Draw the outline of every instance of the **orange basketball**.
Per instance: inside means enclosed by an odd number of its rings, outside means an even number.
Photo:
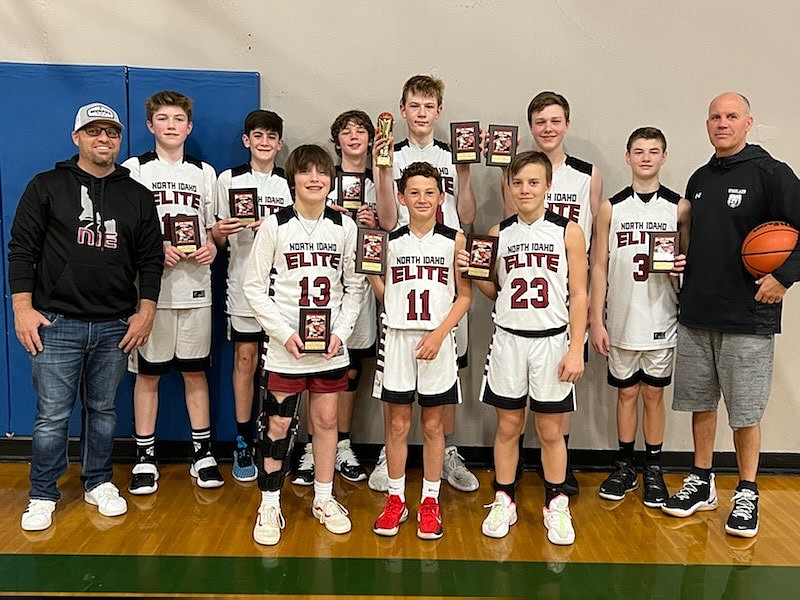
[[[755,227],[746,237],[742,245],[741,254],[744,266],[749,273],[757,278],[772,272],[781,266],[795,248],[798,238],[798,230],[786,222],[776,221],[770,221]]]

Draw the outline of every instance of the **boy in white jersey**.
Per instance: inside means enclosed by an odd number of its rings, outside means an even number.
[[[379,227],[376,213],[377,203],[373,171],[368,163],[368,157],[375,139],[375,129],[368,115],[360,110],[348,110],[336,117],[331,127],[331,140],[342,163],[336,167],[336,178],[332,183],[332,188],[328,198],[328,205],[344,214],[349,214],[346,209],[338,205],[338,174],[343,173],[364,174],[363,202],[357,214],[357,225],[373,229]],[[352,335],[347,342],[350,353],[350,365],[348,369],[348,389],[340,394],[338,405],[338,441],[335,468],[346,480],[357,482],[367,478],[367,473],[351,447],[350,433],[354,404],[363,366],[363,361],[375,356],[375,345],[377,325],[376,304],[371,289],[367,289],[364,302]],[[314,478],[313,447],[313,424],[307,422],[308,439],[298,465],[292,476],[292,483],[299,485],[312,485]]]
[[[382,227],[388,231],[409,223],[408,209],[397,202],[397,183],[406,167],[413,162],[427,162],[439,170],[442,180],[444,200],[436,215],[436,221],[459,231],[473,223],[476,212],[476,203],[471,183],[470,164],[453,165],[450,145],[434,138],[435,125],[441,115],[444,90],[444,84],[440,79],[427,75],[416,75],[405,81],[400,102],[400,115],[406,121],[408,138],[393,145],[393,165],[391,175],[388,168],[379,168],[380,192],[378,199],[378,214]],[[466,467],[455,443],[455,406],[447,406],[444,417],[446,441],[444,470],[442,476],[452,486],[461,491],[470,492],[478,489],[479,481]],[[467,367],[468,322],[466,315],[455,331],[460,368]],[[383,451],[368,483],[373,490],[386,491],[386,465]]]
[[[250,152],[250,162],[221,172],[216,185],[216,222],[212,230],[217,243],[224,246],[227,240],[229,248],[226,299],[226,311],[228,315],[228,339],[234,343],[234,362],[232,378],[237,432],[233,460],[232,474],[238,481],[254,481],[257,476],[251,445],[254,435],[252,412],[254,391],[254,376],[258,365],[260,345],[263,341],[263,331],[253,315],[242,290],[244,271],[258,228],[266,217],[293,202],[283,169],[275,166],[275,159],[282,146],[283,120],[273,111],[255,110],[246,115],[241,142]],[[245,225],[241,224],[239,218],[230,216],[230,191],[256,189],[257,220]]]
[[[551,187],[545,200],[546,208],[577,223],[584,233],[587,256],[587,261],[592,234],[593,220],[602,199],[602,175],[596,166],[572,156],[567,155],[564,148],[564,140],[570,125],[570,105],[563,95],[550,91],[542,91],[533,98],[527,108],[527,119],[536,148],[547,155],[552,165],[553,175]],[[507,179],[501,172],[501,183],[504,199],[504,211],[506,216],[514,214],[515,208],[507,187]],[[578,494],[579,486],[568,459],[566,491],[569,495]],[[563,428],[565,440],[568,446],[571,420],[571,413],[565,413]],[[519,441],[521,457],[523,448],[523,436]],[[521,475],[522,465],[521,460],[517,476]],[[588,344],[584,356],[588,361]]]
[[[384,509],[372,527],[377,535],[394,536],[408,515],[405,499],[405,470],[414,395],[421,406],[421,424],[424,439],[422,497],[417,515],[417,535],[422,539],[439,539],[443,533],[438,501],[445,447],[444,411],[446,406],[461,402],[456,351],[453,330],[470,306],[472,294],[470,281],[460,275],[455,266],[456,255],[465,247],[465,235],[436,222],[436,214],[444,199],[441,176],[437,168],[423,161],[407,166],[398,183],[398,201],[408,210],[410,222],[390,234],[386,277],[369,276],[377,297],[384,304],[383,329],[373,391],[373,395],[384,402],[388,495]]]
[[[202,488],[216,488],[224,483],[211,449],[211,431],[208,384],[205,371],[210,367],[211,323],[211,283],[210,266],[217,252],[210,230],[214,222],[214,190],[216,175],[212,166],[184,153],[185,142],[192,129],[192,100],[179,92],[161,91],[146,100],[147,127],[155,138],[156,150],[129,159],[122,165],[130,169],[133,178],[152,190],[164,233],[165,266],[154,325],[149,341],[132,354],[129,369],[137,375],[134,390],[134,409],[137,462],[132,469],[131,494],[144,495],[156,492],[159,475],[155,458],[155,431],[158,406],[158,384],[161,376],[174,368],[182,373],[194,451],[190,473]],[[188,256],[169,242],[172,217],[187,215],[198,218],[200,247]]]
[[[665,428],[664,389],[671,381],[674,348],[677,336],[678,301],[675,280],[669,273],[649,273],[649,244],[651,231],[681,231],[681,246],[688,242],[690,203],[659,183],[659,171],[667,159],[666,140],[661,131],[651,126],[634,130],[627,141],[626,162],[631,166],[632,184],[601,204],[596,221],[596,235],[593,245],[591,295],[591,342],[597,352],[608,357],[608,384],[618,389],[617,414],[619,452],[615,470],[599,487],[599,496],[616,502],[638,487],[634,459],[634,447],[638,421],[638,396],[643,398],[643,431],[646,448],[645,464],[643,469],[644,505],[656,508],[662,506],[669,496],[661,471],[661,453]]]
[[[341,534],[351,530],[348,511],[333,498],[333,482],[337,440],[337,397],[347,386],[348,352],[345,343],[352,332],[364,295],[365,281],[355,270],[356,226],[352,220],[325,206],[334,168],[329,155],[320,146],[302,145],[290,154],[286,165],[287,179],[294,190],[295,204],[269,216],[259,228],[246,270],[243,289],[254,315],[269,338],[265,393],[259,413],[258,430],[259,438],[258,483],[262,496],[253,533],[256,542],[266,545],[276,545],[285,524],[280,505],[280,491],[285,475],[284,460],[289,453],[296,426],[297,410],[301,393],[309,391],[309,418],[315,430],[314,451],[315,474],[312,513],[330,532]],[[331,340],[323,353],[306,353],[299,333],[300,317],[303,307],[325,312]]]
[[[495,476],[495,498],[481,528],[485,536],[499,538],[505,536],[518,517],[514,499],[519,437],[524,427],[528,397],[540,443],[545,491],[544,522],[549,540],[554,544],[565,545],[574,543],[575,534],[569,509],[569,499],[564,490],[567,464],[567,447],[561,431],[562,415],[575,409],[574,383],[584,372],[583,342],[587,318],[587,272],[584,235],[578,225],[546,209],[544,203],[552,178],[552,167],[546,154],[530,150],[515,156],[508,170],[508,188],[517,213],[491,229],[488,234],[499,237],[495,281],[475,281],[478,288],[495,303],[493,316],[495,325],[481,390],[481,401],[496,407],[498,423],[494,446]],[[470,256],[465,252],[459,256],[459,266],[466,270]]]

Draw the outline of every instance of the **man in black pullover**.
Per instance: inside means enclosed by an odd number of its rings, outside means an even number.
[[[689,179],[685,197],[691,202],[692,226],[686,261],[684,285],[680,295],[680,310],[675,371],[674,409],[693,413],[694,464],[680,491],[668,499],[662,510],[673,516],[686,517],[699,510],[714,510],[718,503],[712,464],[719,395],[724,397],[736,452],[740,480],[733,497],[733,508],[724,530],[730,535],[753,538],[758,532],[758,488],[756,483],[761,439],[760,424],[770,392],[773,364],[774,334],[780,333],[782,300],[787,288],[800,278],[800,252],[797,248],[780,268],[756,280],[743,268],[739,250],[748,231],[767,221],[779,220],[800,226],[800,183],[788,165],[776,160],[759,146],[745,143],[753,121],[748,100],[739,93],[727,92],[712,100],[706,127],[716,154]]]
[[[34,388],[38,395],[32,445],[29,504],[21,519],[22,530],[37,531],[49,528],[59,493],[56,481],[66,472],[69,419],[79,391],[84,415],[81,452],[84,499],[106,516],[118,516],[127,512],[127,504],[112,481],[111,453],[116,423],[115,396],[127,364],[127,353],[146,342],[154,319],[163,265],[162,237],[151,192],[130,178],[129,171],[116,165],[123,127],[115,110],[97,101],[79,108],[71,137],[78,148],[78,156],[57,164],[54,170],[39,174],[29,183],[18,205],[9,242],[9,278],[17,337],[31,357]]]

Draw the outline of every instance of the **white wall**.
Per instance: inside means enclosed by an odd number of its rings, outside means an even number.
[[[525,110],[531,96],[547,88],[567,95],[574,109],[567,145],[569,152],[597,164],[604,174],[606,196],[630,182],[623,146],[631,130],[644,124],[660,127],[668,137],[670,158],[662,172],[665,185],[682,192],[689,174],[712,154],[704,130],[705,109],[713,95],[731,88],[750,97],[756,122],[749,141],[762,144],[774,155],[800,170],[800,113],[795,106],[800,84],[792,69],[800,60],[796,26],[800,11],[793,2],[754,3],[743,0],[645,2],[573,0],[508,1],[494,0],[425,1],[225,0],[194,1],[6,0],[0,3],[0,57],[9,61],[100,64],[185,68],[253,70],[261,72],[263,106],[277,111],[286,119],[286,151],[304,142],[327,142],[330,122],[341,111],[358,106],[373,115],[397,108],[401,84],[412,74],[433,72],[447,84],[439,136],[447,137],[449,120],[479,119],[483,123],[519,123],[529,148]],[[784,334],[778,338],[773,392],[764,425],[764,451],[800,451],[800,440],[794,431],[800,415],[792,374],[800,371],[796,342],[800,333],[800,302],[791,291],[784,314]],[[575,415],[572,446],[580,448],[615,448],[614,393],[605,386],[605,364],[594,355],[579,387],[579,412]],[[464,387],[466,404],[459,412],[459,437],[464,445],[492,444],[495,416],[475,402],[489,333],[488,304],[482,297],[472,306],[471,364]],[[472,167],[479,207],[476,231],[484,231],[501,217],[496,168]],[[356,427],[367,431],[360,441],[379,442],[382,436],[378,402],[362,396]],[[669,414],[666,450],[692,449],[687,415]],[[718,449],[732,448],[724,416],[720,418]]]

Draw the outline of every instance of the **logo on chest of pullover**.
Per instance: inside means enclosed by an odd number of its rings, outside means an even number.
[[[732,209],[736,208],[741,205],[744,196],[748,191],[744,188],[728,188],[728,194],[727,205]]]

